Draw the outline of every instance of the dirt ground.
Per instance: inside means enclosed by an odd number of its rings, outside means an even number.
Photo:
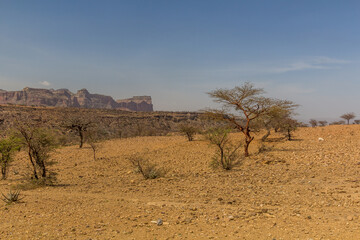
[[[244,160],[242,164],[229,171],[210,169],[209,164],[215,149],[199,136],[191,143],[181,136],[145,137],[114,140],[101,143],[97,154],[99,158],[94,162],[90,146],[80,149],[76,146],[57,149],[52,155],[52,159],[57,162],[49,168],[58,174],[55,186],[51,186],[21,191],[24,197],[20,203],[8,205],[0,202],[0,239],[179,239],[360,239],[360,125],[334,126],[299,129],[295,134],[295,141],[267,142],[268,150],[257,155],[258,142],[252,144],[251,157]],[[152,180],[144,180],[125,159],[134,153],[138,153],[167,170],[166,177]],[[19,153],[9,172],[9,178],[0,182],[0,192],[6,193],[24,183],[23,176],[29,173],[28,161],[23,153]],[[233,139],[240,139],[242,134],[233,134]],[[159,226],[155,223],[160,218],[164,223]],[[318,141],[319,136],[325,141]]]

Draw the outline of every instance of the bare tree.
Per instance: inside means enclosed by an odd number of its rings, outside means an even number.
[[[86,116],[82,115],[70,115],[66,117],[66,118],[62,125],[63,125],[63,127],[70,130],[71,131],[75,132],[75,134],[79,136],[80,139],[79,148],[82,148],[83,144],[85,141],[85,132],[92,126],[93,122],[93,121]]]
[[[93,127],[86,132],[87,141],[91,148],[93,152],[93,159],[96,160],[96,154],[99,149],[99,142],[101,138],[100,137],[100,130],[98,126],[97,127]]]
[[[325,120],[321,120],[323,121],[319,121],[317,122],[321,125],[319,126],[326,126],[328,122]]]
[[[223,104],[223,110],[208,110],[207,115],[213,118],[226,121],[245,135],[244,153],[245,157],[249,157],[249,146],[254,138],[251,132],[251,124],[255,119],[268,114],[275,105],[285,109],[295,107],[294,103],[290,101],[273,99],[261,95],[265,93],[263,89],[254,87],[252,83],[247,82],[241,86],[238,86],[232,89],[218,89],[208,93],[214,100],[216,102]],[[242,114],[239,116],[234,115],[230,110],[234,110]]]
[[[347,113],[345,114],[344,114],[341,116],[340,117],[346,120],[348,125],[349,125],[351,119],[354,119],[356,117],[354,113]]]
[[[310,121],[309,122],[312,127],[314,127],[318,126],[318,121],[314,119],[310,119]]]

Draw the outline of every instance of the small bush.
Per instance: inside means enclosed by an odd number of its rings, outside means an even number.
[[[210,143],[216,146],[218,151],[215,154],[210,164],[210,166],[214,168],[221,167],[226,170],[231,170],[235,165],[239,163],[240,159],[239,154],[238,156],[237,151],[243,144],[235,145],[230,141],[228,134],[230,133],[230,129],[224,128],[214,128],[209,130],[208,130],[206,134],[206,138],[210,141]]]
[[[138,155],[134,155],[128,158],[129,161],[135,169],[136,172],[141,173],[145,180],[146,179],[153,179],[161,177],[163,177],[165,174],[164,170],[160,168],[158,168],[156,164],[153,164],[149,162],[149,161]]]
[[[2,179],[6,179],[9,166],[10,162],[14,159],[13,158],[14,153],[20,149],[20,139],[12,136],[0,140],[0,161],[1,169]]]
[[[14,191],[16,192],[12,192],[11,189],[7,195],[2,194],[3,198],[2,200],[7,204],[9,204],[17,202],[21,200],[23,198],[20,198],[20,192],[22,191],[18,190]]]
[[[184,125],[180,125],[180,132],[184,134],[187,137],[188,141],[193,141],[194,139],[195,134],[198,132],[197,128],[194,127],[194,126],[187,124],[182,124]]]
[[[54,149],[56,145],[55,138],[52,132],[47,129],[30,126],[18,125],[17,128],[22,138],[23,143],[27,149],[28,154],[30,162],[33,168],[33,177],[36,179],[43,178],[47,178],[47,163],[50,157],[50,152]]]

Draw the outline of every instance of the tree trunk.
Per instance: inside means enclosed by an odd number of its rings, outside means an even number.
[[[288,128],[288,140],[291,141],[291,132]]]
[[[249,146],[253,139],[254,138],[249,136],[249,139],[247,136],[245,140],[244,151],[244,155],[245,157],[249,157]]]
[[[83,143],[84,139],[83,132],[82,130],[79,130],[80,141],[80,145],[79,148],[82,148],[83,147]]]
[[[42,173],[42,178],[45,178],[46,176],[46,167],[44,162],[43,162],[40,167],[41,167]]]
[[[29,146],[28,152],[29,158],[31,163],[33,167],[33,174],[35,178],[35,179],[39,179],[37,174],[36,167],[35,162],[34,164],[33,158],[31,154],[31,150]]]
[[[6,178],[6,169],[7,171],[6,166],[5,164],[3,167],[2,165],[1,171],[2,175],[2,179],[5,180]]]

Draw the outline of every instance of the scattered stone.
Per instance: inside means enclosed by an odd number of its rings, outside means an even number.
[[[347,216],[347,220],[350,221],[354,220],[353,219],[353,216]]]
[[[157,222],[158,227],[159,226],[163,225],[163,220],[162,219],[158,219]]]

